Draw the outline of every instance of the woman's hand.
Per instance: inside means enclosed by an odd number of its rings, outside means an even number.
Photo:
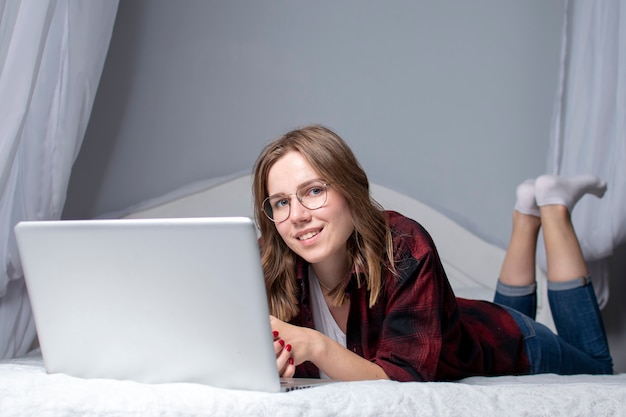
[[[286,343],[279,337],[279,331],[273,330],[274,342],[274,346],[276,357],[276,362],[280,377],[293,377],[295,373],[295,367],[294,360],[291,356],[291,345]]]
[[[270,323],[275,336],[274,345],[277,357],[277,365],[281,376],[291,377],[295,374],[295,366],[309,360],[332,379],[345,380],[390,379],[379,365],[369,361],[347,349],[343,346],[319,332],[313,329],[293,325],[280,320],[270,315]]]
[[[280,320],[275,317],[270,315],[270,324],[273,331],[278,334],[278,340],[274,342],[275,350],[277,350],[276,342],[281,344],[282,350],[288,350],[291,358],[293,359],[294,365],[298,365],[304,362],[313,360],[313,352],[315,340],[312,329],[293,325]]]

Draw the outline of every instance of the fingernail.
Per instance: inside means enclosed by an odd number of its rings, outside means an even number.
[[[279,331],[273,331],[273,337],[276,338],[277,338],[279,333],[277,332]]]
[[[289,365],[293,365],[294,363],[294,359],[290,357],[288,360]]]
[[[280,339],[282,340],[279,340],[279,344],[282,346],[285,346],[285,344],[284,340]]]
[[[290,344],[287,344],[285,347],[285,349],[289,352],[291,351],[292,347]]]

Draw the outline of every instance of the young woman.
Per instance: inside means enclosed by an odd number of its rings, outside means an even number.
[[[594,292],[569,215],[579,198],[590,192],[601,198],[607,186],[592,175],[569,178],[545,176],[518,186],[511,241],[503,264],[494,303],[455,298],[432,239],[420,224],[395,212],[385,211],[370,197],[368,178],[346,143],[330,129],[315,125],[290,132],[266,147],[257,160],[254,173],[255,216],[261,232],[261,251],[274,333],[277,364],[281,376],[327,377],[340,380],[388,379],[403,381],[455,380],[474,375],[511,375],[535,373],[612,373],[612,362]],[[558,336],[534,320],[535,302],[535,250],[540,226],[543,230],[548,262],[549,296]]]

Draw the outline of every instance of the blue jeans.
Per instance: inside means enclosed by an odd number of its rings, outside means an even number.
[[[535,286],[523,287],[511,287],[498,282],[494,302],[504,307],[511,315],[518,325],[524,337],[525,350],[529,360],[531,374],[547,373],[564,374],[611,374],[613,366],[604,327],[591,281],[586,277],[581,279],[564,283],[548,283],[548,297],[553,318],[558,335],[554,334],[550,329],[534,320],[536,305]]]

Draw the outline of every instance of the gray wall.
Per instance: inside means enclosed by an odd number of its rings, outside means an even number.
[[[420,198],[501,246],[507,245],[515,185],[545,171],[549,129],[558,71],[564,0],[506,1],[499,0],[461,1],[297,1],[200,1],[129,0],[120,3],[117,23],[89,128],[72,176],[65,217],[89,217],[120,209],[195,180],[249,170],[264,144],[287,130],[308,123],[322,123],[338,131],[352,146],[373,181]]]
[[[309,123],[322,123],[334,129],[349,142],[373,181],[413,196],[441,210],[466,227],[502,247],[507,245],[515,186],[524,179],[545,173],[550,124],[558,74],[564,0],[386,1],[341,0],[291,1],[121,0],[116,25],[89,127],[71,178],[64,218],[88,218],[123,209],[193,181],[249,171],[264,144],[290,129]],[[611,342],[624,345],[622,324],[615,317],[624,317],[624,307],[609,303]]]

